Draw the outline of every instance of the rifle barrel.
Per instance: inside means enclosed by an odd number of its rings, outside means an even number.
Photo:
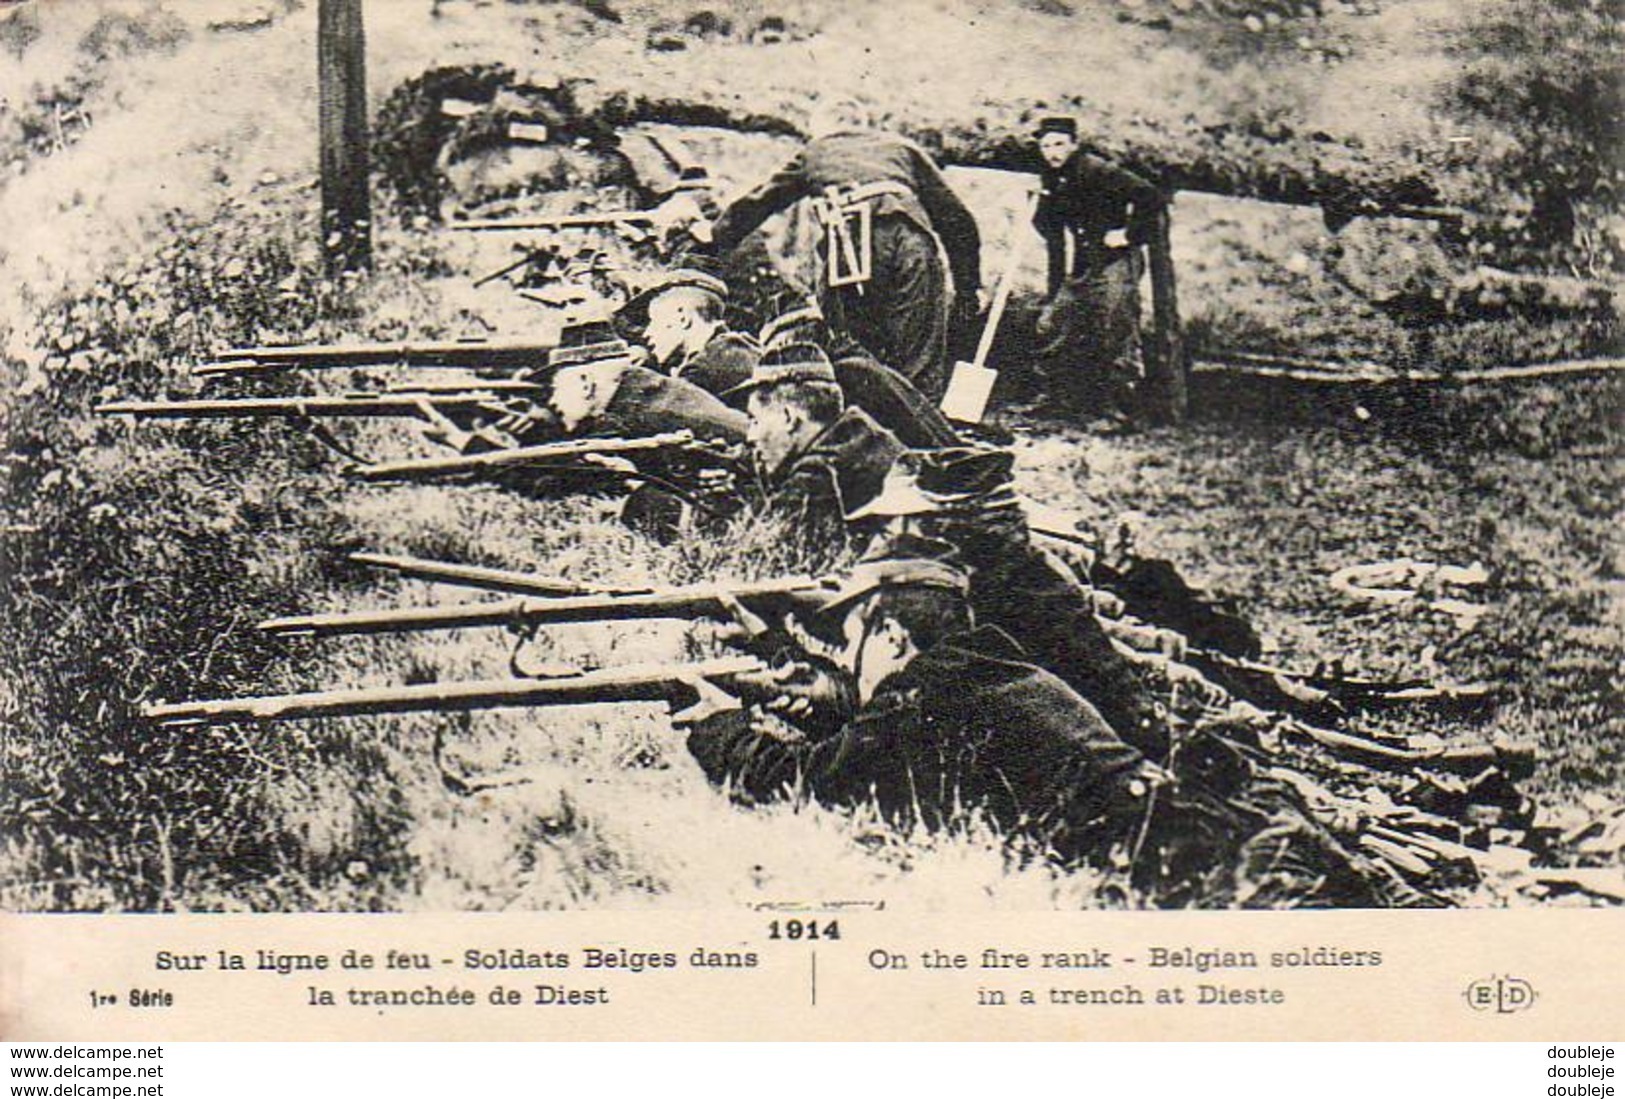
[[[540,625],[657,619],[725,618],[728,613],[724,600],[728,597],[744,602],[770,597],[787,597],[817,603],[829,590],[810,577],[793,577],[733,586],[703,585],[637,593],[596,593],[570,596],[528,597],[427,607],[413,607],[281,617],[260,622],[259,630],[285,636],[321,637],[532,624]]]
[[[467,472],[503,466],[534,464],[562,458],[579,457],[592,454],[613,455],[681,446],[694,441],[691,431],[676,431],[634,439],[614,438],[585,438],[443,458],[412,459],[357,467],[354,471],[361,479],[373,482]]]
[[[550,388],[538,382],[514,378],[481,378],[475,377],[456,380],[408,382],[389,386],[381,392],[388,395],[407,394],[454,394],[472,392],[546,394]]]
[[[274,345],[231,348],[217,354],[216,361],[194,367],[194,374],[208,376],[272,372],[281,370],[396,365],[419,367],[489,367],[495,369],[516,369],[543,363],[554,346],[533,341],[492,341],[470,340],[414,343],[400,342],[340,345]]]
[[[615,592],[615,589],[581,584],[561,578],[550,577],[516,571],[421,559],[405,556],[363,552],[349,554],[349,559],[356,563],[391,571],[410,577],[464,587],[524,595],[565,596]]]
[[[605,213],[581,213],[521,218],[469,219],[450,223],[447,228],[460,231],[518,231],[578,227],[609,226],[623,224],[651,224],[655,219],[653,211],[624,211]]]
[[[639,701],[669,701],[683,685],[759,671],[763,665],[752,657],[732,657],[679,665],[642,664],[603,669],[550,679],[498,679],[323,691],[294,694],[144,705],[142,716],[167,727],[242,720],[268,721],[339,716],[394,714],[429,710],[458,712],[528,705],[565,705]]]
[[[413,416],[420,414],[419,400],[425,400],[444,412],[481,408],[498,399],[497,391],[463,390],[451,392],[424,393],[360,394],[323,397],[273,398],[243,398],[212,400],[144,401],[112,402],[96,406],[95,411],[104,415],[129,415],[145,419],[270,418],[279,417],[380,417]]]

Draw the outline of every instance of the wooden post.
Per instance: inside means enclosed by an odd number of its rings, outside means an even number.
[[[369,155],[366,111],[365,48],[361,0],[318,0],[318,58],[320,161],[324,255],[329,276],[371,268],[371,214],[369,188]]]
[[[1171,218],[1169,207],[1165,205],[1157,213],[1148,247],[1153,309],[1153,334],[1146,358],[1147,412],[1154,420],[1164,423],[1181,423],[1186,419],[1189,364],[1183,341],[1177,301],[1175,270],[1172,257],[1170,236]]]

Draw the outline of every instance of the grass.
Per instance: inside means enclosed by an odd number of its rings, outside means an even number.
[[[1148,551],[1176,560],[1196,581],[1239,598],[1281,661],[1302,667],[1335,657],[1371,674],[1404,676],[1421,670],[1451,681],[1500,683],[1507,699],[1488,723],[1427,722],[1432,731],[1535,740],[1551,764],[1537,772],[1530,789],[1553,803],[1574,803],[1583,793],[1625,798],[1625,767],[1619,749],[1621,573],[1619,432],[1623,389],[1615,379],[1581,379],[1559,384],[1327,394],[1324,389],[1239,391],[1236,381],[1210,382],[1195,395],[1196,423],[1182,432],[1156,431],[1126,438],[1040,440],[1057,426],[1045,423],[1022,455],[1036,492],[1056,501],[1083,499],[1106,530],[1127,515]],[[1453,617],[1412,604],[1374,610],[1339,600],[1326,581],[1338,567],[1403,557],[1488,567],[1492,582],[1469,597],[1493,608],[1476,626],[1464,629]],[[1057,459],[1073,449],[1069,467]]]
[[[970,818],[945,835],[899,834],[868,815],[791,806],[740,810],[706,784],[658,706],[411,717],[167,732],[134,719],[140,701],[503,674],[512,643],[494,630],[318,643],[268,640],[250,627],[269,615],[451,599],[454,593],[363,573],[343,553],[363,548],[473,561],[607,582],[761,575],[797,565],[796,548],[761,532],[659,547],[620,528],[603,499],[537,504],[492,489],[356,487],[339,476],[336,459],[286,425],[125,426],[89,415],[98,399],[192,394],[189,364],[225,342],[442,337],[484,328],[542,335],[547,323],[497,285],[475,294],[463,274],[501,265],[500,244],[442,241],[380,209],[378,271],[363,280],[325,281],[315,249],[309,11],[262,31],[152,34],[112,65],[90,6],[49,6],[8,77],[71,91],[98,121],[63,146],[19,144],[0,208],[0,431],[6,449],[0,508],[0,908],[20,910],[438,910],[731,905],[778,901],[874,899],[895,907],[1037,909],[1146,902],[1106,876],[1056,873]],[[1505,680],[1512,696],[1490,722],[1460,732],[1537,736],[1548,752],[1533,789],[1550,811],[1571,811],[1587,796],[1619,800],[1618,387],[1578,382],[1385,399],[1284,408],[1277,393],[1202,393],[1191,429],[1100,439],[1052,422],[1023,424],[1022,480],[1033,493],[1112,522],[1132,512],[1147,546],[1240,600],[1285,660],[1341,656],[1370,671],[1403,671],[1430,660],[1453,678]],[[862,37],[883,41],[909,20],[951,24],[948,8],[924,3],[862,13],[805,2],[785,7],[790,26],[819,32],[766,48],[724,36],[678,53],[651,52],[572,5],[447,6],[432,26],[412,4],[379,7],[372,25],[374,98],[435,62],[556,60],[678,87],[771,49],[773,87],[728,87],[775,109],[790,101],[807,63]],[[1371,341],[1376,321],[1342,322],[1347,296],[1318,272],[1325,233],[1301,214],[1182,200],[1180,252],[1190,316],[1216,333],[1248,324],[1330,350]],[[1405,554],[1491,564],[1497,612],[1468,634],[1414,609],[1350,613],[1322,583],[1337,565]],[[589,666],[694,656],[708,645],[674,624],[562,630],[539,641],[528,658]],[[989,66],[1063,17],[1042,4],[1011,14],[1011,36],[949,36],[882,74],[879,94],[907,110],[952,47]],[[722,174],[752,175],[780,151],[762,139],[715,139]],[[997,97],[1042,94],[1040,86],[977,90],[959,80],[938,111],[993,110]],[[409,430],[387,425],[344,430],[369,453],[403,454],[417,445]],[[1173,111],[1191,95],[1170,60],[1147,76]],[[465,797],[448,790],[443,772],[524,779]],[[236,72],[236,94],[196,97],[197,72]],[[1304,85],[1285,79],[1271,109],[1286,112]],[[654,23],[670,14],[628,5],[625,19]],[[754,16],[727,6],[736,32]],[[324,389],[379,379],[324,379]]]

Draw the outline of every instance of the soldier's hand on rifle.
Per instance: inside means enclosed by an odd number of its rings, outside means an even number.
[[[823,640],[809,630],[793,614],[785,616],[782,624],[785,632],[792,642],[803,652],[819,659],[840,665],[848,655],[840,644],[836,644]]]
[[[986,287],[978,287],[975,293],[976,310],[978,315],[987,313],[991,306],[992,300],[992,295]]]
[[[432,441],[439,442],[460,452],[465,449],[471,437],[469,433],[461,429],[439,410],[427,396],[419,396],[413,401],[426,424],[423,429],[425,437]]]
[[[703,455],[727,462],[737,463],[743,459],[747,448],[742,444],[730,443],[720,439],[695,439],[684,444],[684,449],[695,454]]]
[[[1137,798],[1144,798],[1161,788],[1177,786],[1177,780],[1172,773],[1150,761],[1143,761],[1128,778],[1125,784],[1127,792]]]
[[[730,497],[735,494],[737,487],[737,479],[734,471],[718,468],[706,468],[698,471],[696,475],[698,492],[707,498]]]
[[[582,456],[583,463],[598,466],[616,472],[630,474],[634,474],[638,471],[636,465],[624,456],[589,453]]]
[[[650,211],[652,225],[664,231],[686,226],[703,219],[704,215],[697,197],[693,191],[682,190],[673,193]]]
[[[1053,566],[1094,593],[1091,577],[1097,556],[1087,547],[1071,542],[1056,541],[1053,545],[1045,543],[1043,550],[1045,557],[1049,559]],[[1100,605],[1097,600],[1096,609],[1100,613]]]
[[[1209,680],[1197,670],[1174,659],[1167,664],[1166,673],[1178,707],[1182,709],[1193,704],[1200,709],[1222,709],[1228,707],[1232,697],[1223,688]]]
[[[1091,597],[1096,615],[1103,617],[1115,619],[1122,618],[1126,613],[1126,605],[1120,597],[1104,589],[1095,588],[1091,590]]]
[[[838,720],[852,710],[853,696],[850,684],[842,677],[809,662],[791,661],[772,669],[736,678],[735,685],[750,693],[764,711],[795,721],[818,719]]]
[[[711,222],[706,218],[697,193],[690,191],[678,191],[653,209],[651,223],[660,236],[663,244],[669,247],[678,234],[685,234],[697,242],[706,243],[712,239]]]
[[[1107,248],[1116,249],[1126,248],[1131,244],[1127,230],[1122,229],[1108,230],[1104,237],[1104,243]]]
[[[767,634],[771,628],[765,620],[747,608],[736,596],[729,592],[722,591],[717,594],[718,601],[727,612],[732,620],[743,632],[747,639],[755,639]]]

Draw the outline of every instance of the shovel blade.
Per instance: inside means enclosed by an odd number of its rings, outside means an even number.
[[[948,419],[961,423],[972,424],[980,423],[985,413],[998,374],[996,370],[970,362],[960,361],[955,363],[949,384],[940,405],[941,410]]]

